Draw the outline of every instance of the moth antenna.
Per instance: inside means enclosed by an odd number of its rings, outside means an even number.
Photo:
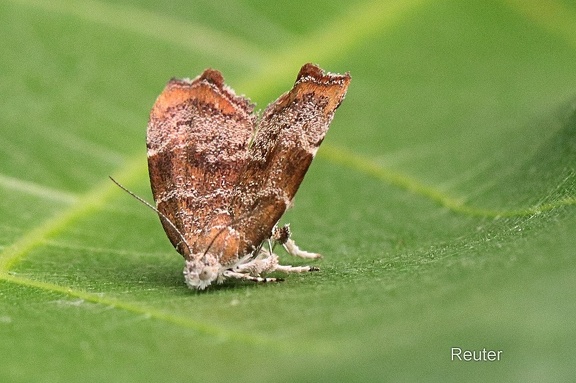
[[[159,215],[161,219],[168,223],[172,229],[174,229],[180,238],[182,243],[184,243],[188,250],[190,254],[192,254],[192,250],[190,246],[183,235],[179,230],[172,222],[168,217],[161,212],[155,207],[145,200],[132,192],[122,185],[111,176],[109,177],[115,184],[134,198],[146,206],[154,211]]]

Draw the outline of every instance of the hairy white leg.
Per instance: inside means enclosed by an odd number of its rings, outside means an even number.
[[[283,242],[283,246],[286,251],[291,255],[296,256],[301,258],[312,259],[317,259],[322,257],[321,254],[309,252],[300,249],[296,244],[291,238],[288,238],[284,244]]]
[[[284,280],[280,278],[265,278],[257,276],[253,276],[248,274],[226,270],[223,274],[224,277],[228,277],[233,278],[247,280],[255,282],[263,283],[272,282],[279,282]]]
[[[257,276],[262,273],[271,272],[275,270],[278,265],[278,256],[264,249],[260,249],[258,256],[253,259],[247,261],[236,265],[233,270],[237,272],[249,274],[253,276]]]
[[[321,270],[317,267],[311,266],[301,266],[281,265],[277,265],[274,271],[278,271],[286,273],[300,273],[307,272],[317,271]]]
[[[281,227],[275,226],[272,232],[272,236],[269,241],[270,253],[273,247],[271,243],[272,241],[276,244],[281,244],[284,248],[290,255],[295,256],[302,258],[309,259],[315,259],[323,257],[320,254],[316,253],[309,252],[302,250],[296,245],[295,241],[291,239],[291,232],[289,224],[287,224]]]
[[[259,253],[255,258],[251,259],[244,258],[243,262],[236,264],[233,269],[224,271],[223,276],[228,277],[250,280],[256,282],[267,282],[280,281],[283,279],[273,278],[264,278],[259,275],[263,273],[270,273],[275,271],[279,271],[285,273],[303,273],[311,271],[318,271],[318,267],[306,266],[296,266],[282,265],[278,264],[278,256],[267,249],[261,248]]]

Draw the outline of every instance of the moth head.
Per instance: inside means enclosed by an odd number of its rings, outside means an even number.
[[[197,260],[186,260],[184,271],[185,280],[187,285],[192,289],[203,290],[210,285],[215,280],[219,279],[221,266],[213,257],[207,256]]]

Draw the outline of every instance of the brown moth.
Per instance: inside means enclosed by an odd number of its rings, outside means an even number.
[[[249,100],[236,94],[226,85],[220,72],[209,68],[192,80],[172,79],[157,99],[151,111],[147,134],[148,163],[151,186],[158,214],[168,238],[185,260],[184,276],[188,287],[201,290],[215,282],[220,283],[229,277],[261,282],[278,280],[260,276],[270,272],[304,272],[318,269],[310,266],[293,267],[280,265],[276,254],[271,251],[274,243],[282,244],[289,254],[305,258],[317,258],[321,255],[300,250],[291,238],[288,226],[277,227],[278,221],[290,205],[317,150],[324,138],[335,111],[343,100],[351,79],[348,73],[342,75],[326,73],[313,64],[305,64],[300,70],[293,88],[267,107],[259,120]]]

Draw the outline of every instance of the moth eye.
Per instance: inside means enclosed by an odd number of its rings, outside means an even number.
[[[199,279],[204,281],[209,280],[211,280],[213,275],[212,271],[207,267],[205,267],[199,274]]]

